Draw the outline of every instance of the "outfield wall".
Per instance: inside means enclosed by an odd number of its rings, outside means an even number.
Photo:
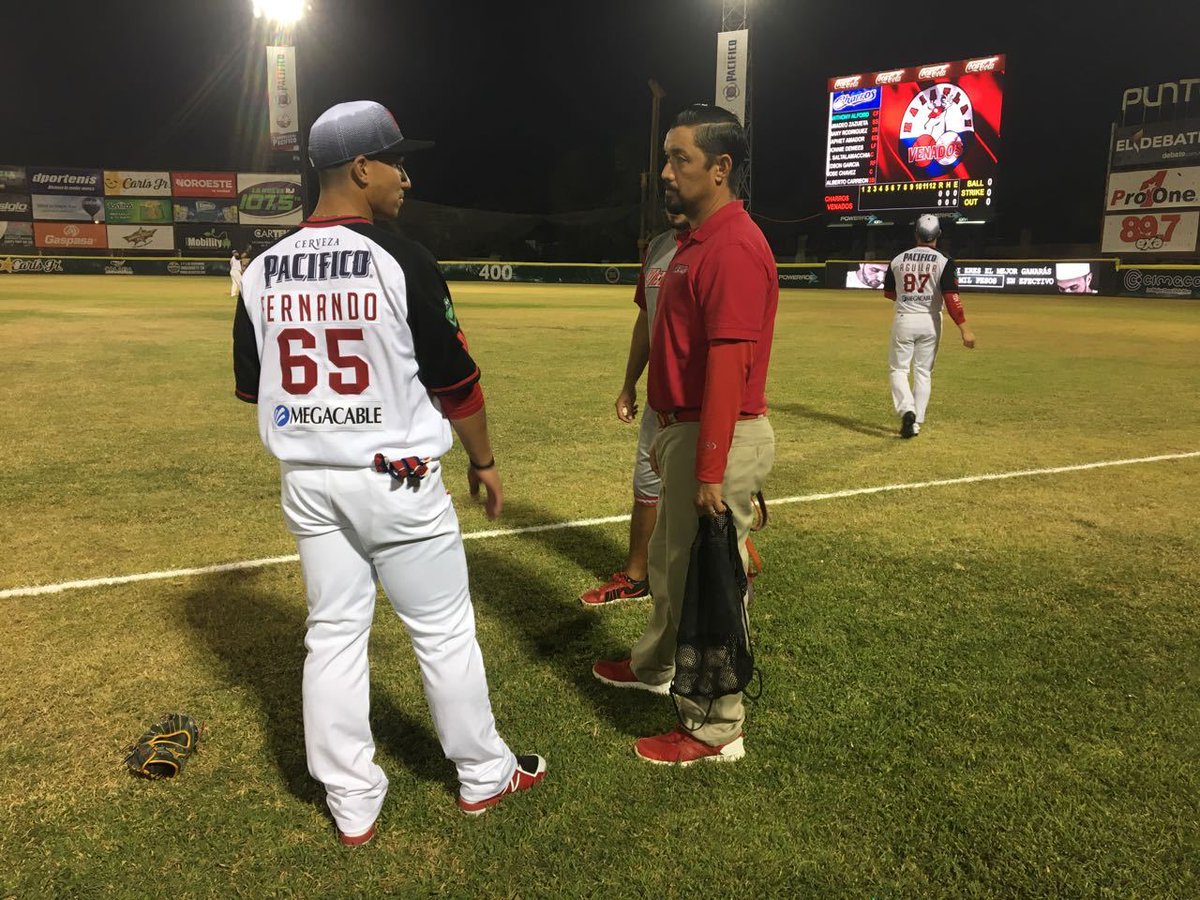
[[[957,260],[962,292],[1063,294],[1200,299],[1200,266],[1123,264],[1110,258],[1085,260]],[[191,257],[25,256],[0,256],[0,274],[159,275],[199,275],[228,277],[229,263],[224,259]],[[450,261],[439,263],[445,279],[454,282],[595,285],[636,285],[640,266],[636,263],[598,264],[512,263],[495,261]],[[830,260],[826,263],[777,263],[780,287],[786,289],[854,289],[881,290],[887,261]]]

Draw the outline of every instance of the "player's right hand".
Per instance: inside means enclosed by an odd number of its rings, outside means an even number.
[[[490,519],[495,519],[500,516],[503,506],[503,490],[498,468],[494,467],[482,470],[477,470],[468,464],[468,481],[470,495],[474,498],[478,498],[481,484],[486,488],[486,495],[484,500],[486,516]]]
[[[638,410],[636,400],[636,388],[625,387],[618,396],[615,405],[617,415],[620,420],[627,424],[632,423],[635,419]]]

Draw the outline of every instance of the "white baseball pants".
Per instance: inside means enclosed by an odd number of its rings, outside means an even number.
[[[473,803],[501,792],[517,767],[515,757],[496,731],[469,592],[467,566],[457,517],[441,478],[440,465],[435,461],[417,489],[370,469],[344,469],[281,464],[282,504],[288,528],[296,537],[307,592],[308,616],[302,690],[305,739],[309,773],[325,786],[328,806],[340,831],[350,835],[364,833],[379,815],[389,782],[373,759],[375,748],[369,722],[368,643],[376,599],[376,575],[411,638],[434,725],[446,757],[456,764],[462,798]]]
[[[898,313],[893,321],[889,357],[891,390],[895,412],[900,416],[909,411],[915,411],[917,424],[923,423],[931,393],[931,379],[940,339],[941,321],[927,313]],[[909,380],[910,366],[912,371],[912,384],[910,389]]]

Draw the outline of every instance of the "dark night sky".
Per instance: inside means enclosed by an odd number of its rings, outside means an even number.
[[[637,177],[648,158],[650,76],[665,87],[664,116],[693,100],[711,100],[721,0],[604,0],[592,3],[520,3],[395,0],[314,0],[298,40],[300,98],[306,123],[334,101],[375,98],[392,107],[407,135],[437,139],[438,150],[412,161],[417,198],[438,203],[521,212],[547,212],[637,202]],[[751,21],[754,91],[755,212],[783,219],[804,217],[822,208],[827,76],[1003,52],[1009,54],[999,212],[1006,234],[1032,222],[1038,240],[1095,240],[1110,127],[1125,87],[1199,75],[1200,2],[1167,0],[1143,6],[1061,0],[919,5],[871,0],[837,4],[812,0],[753,0]],[[0,162],[156,169],[254,169],[265,125],[263,32],[251,17],[249,0],[115,0],[111,2],[23,4],[7,9],[0,47],[6,105]]]

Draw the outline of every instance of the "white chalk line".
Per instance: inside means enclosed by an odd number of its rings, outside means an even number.
[[[914,490],[1056,474],[1072,473],[1105,468],[1190,459],[1200,457],[1200,450],[1136,458],[1110,460],[1081,464],[993,473],[908,483],[893,484],[769,499],[769,506],[814,502],[899,491]],[[289,555],[199,567],[63,582],[53,584],[0,590],[0,599],[36,596],[88,588],[114,586],[153,580],[171,579],[259,568],[275,565],[298,562],[299,556]],[[520,527],[469,532],[463,534],[464,540],[477,540],[521,535],[625,522],[630,519],[628,514]]]

